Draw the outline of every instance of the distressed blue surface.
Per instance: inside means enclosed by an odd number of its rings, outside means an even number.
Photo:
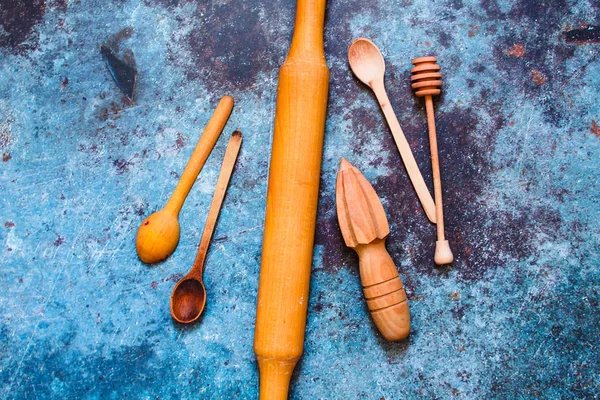
[[[516,1],[479,0],[329,1],[326,26],[326,47],[331,83],[305,353],[292,381],[292,399],[505,398],[596,398],[600,390],[599,346],[600,220],[598,168],[600,164],[599,41],[592,31],[575,40],[565,32],[600,24],[598,3],[590,0]],[[119,1],[9,0],[0,6],[0,188],[0,398],[207,398],[257,398],[258,379],[252,345],[266,188],[278,68],[287,53],[294,16],[294,1],[229,1],[127,0]],[[181,244],[166,262],[148,268],[136,258],[134,239],[140,221],[165,204],[217,100],[227,92],[238,101],[225,132],[241,128],[245,140],[210,249],[205,276],[209,302],[201,323],[189,328],[174,325],[167,305],[174,283],[192,265],[228,135],[220,139],[181,211]],[[376,186],[392,225],[387,245],[406,285],[411,307],[412,331],[409,341],[386,343],[373,327],[362,299],[355,254],[343,245],[335,214],[334,185],[339,159],[344,155]],[[348,71],[346,47],[357,36],[368,36],[382,49],[387,63],[386,82],[390,98],[428,183],[431,179],[423,104],[411,94],[408,77],[412,57],[437,54],[444,77],[443,95],[435,104],[444,187],[447,233],[457,258],[451,268],[435,268],[432,261],[436,231],[421,211],[373,95]],[[128,104],[111,80],[99,51],[99,44],[108,44],[121,54],[133,52],[139,73],[135,104]]]

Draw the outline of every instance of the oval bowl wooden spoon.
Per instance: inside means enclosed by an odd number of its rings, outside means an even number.
[[[138,230],[136,238],[136,250],[140,259],[146,263],[152,264],[166,259],[177,247],[180,235],[180,227],[178,219],[178,215],[189,192],[218,139],[228,119],[233,107],[234,102],[231,96],[226,95],[220,101],[204,130],[192,154],[171,197],[164,208],[152,214],[142,222]]]
[[[180,323],[191,323],[197,320],[203,312],[206,302],[206,290],[203,281],[203,269],[209,245],[232,172],[241,146],[242,136],[241,131],[235,131],[229,140],[211,204],[195,261],[189,273],[180,280],[174,287],[170,300],[170,310],[173,319]]]
[[[358,38],[351,43],[348,52],[348,58],[351,69],[358,79],[372,89],[377,98],[393,136],[410,179],[428,219],[432,222],[436,222],[435,204],[421,174],[408,143],[392,108],[384,86],[385,63],[382,54],[374,43],[364,38]]]

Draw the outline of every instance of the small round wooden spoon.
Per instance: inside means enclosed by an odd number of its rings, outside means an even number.
[[[378,100],[391,131],[410,179],[428,219],[432,222],[436,223],[435,204],[421,174],[408,143],[392,108],[384,86],[385,63],[382,54],[374,43],[364,38],[358,38],[351,43],[348,52],[349,65],[356,77],[373,90]]]
[[[170,300],[170,307],[172,318],[179,323],[191,323],[197,320],[203,311],[206,303],[206,292],[202,277],[204,264],[211,238],[234,166],[241,146],[242,136],[241,131],[235,131],[229,140],[211,204],[195,261],[189,273],[180,280],[174,287]]]
[[[180,235],[180,228],[178,220],[179,213],[187,196],[219,137],[228,119],[233,107],[234,102],[231,96],[226,95],[222,98],[205,128],[189,160],[171,197],[164,208],[152,214],[142,222],[138,230],[136,240],[136,248],[139,258],[146,263],[155,263],[163,260],[173,253],[178,243]]]

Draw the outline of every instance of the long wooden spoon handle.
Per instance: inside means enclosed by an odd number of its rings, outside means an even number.
[[[436,219],[435,204],[426,185],[407,141],[394,112],[384,87],[383,82],[378,81],[374,81],[372,85],[373,90],[383,111],[393,136],[410,179],[425,212],[428,218],[432,223],[436,223]]]
[[[205,128],[187,164],[175,189],[165,208],[178,215],[189,192],[212,150],[218,139],[231,113],[234,103],[232,96],[225,95],[221,99],[218,105]]]
[[[217,182],[213,196],[212,202],[209,211],[205,224],[196,258],[190,273],[199,274],[201,275],[204,262],[210,242],[225,195],[242,142],[242,133],[237,129],[231,136],[228,143]]]

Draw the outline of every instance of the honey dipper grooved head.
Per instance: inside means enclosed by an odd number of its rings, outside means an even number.
[[[428,95],[432,96],[439,95],[441,91],[440,88],[442,84],[440,69],[440,65],[436,64],[438,58],[431,56],[427,57],[421,57],[413,59],[412,63],[416,66],[411,69],[412,76],[411,77],[412,87],[417,97],[423,97]]]

